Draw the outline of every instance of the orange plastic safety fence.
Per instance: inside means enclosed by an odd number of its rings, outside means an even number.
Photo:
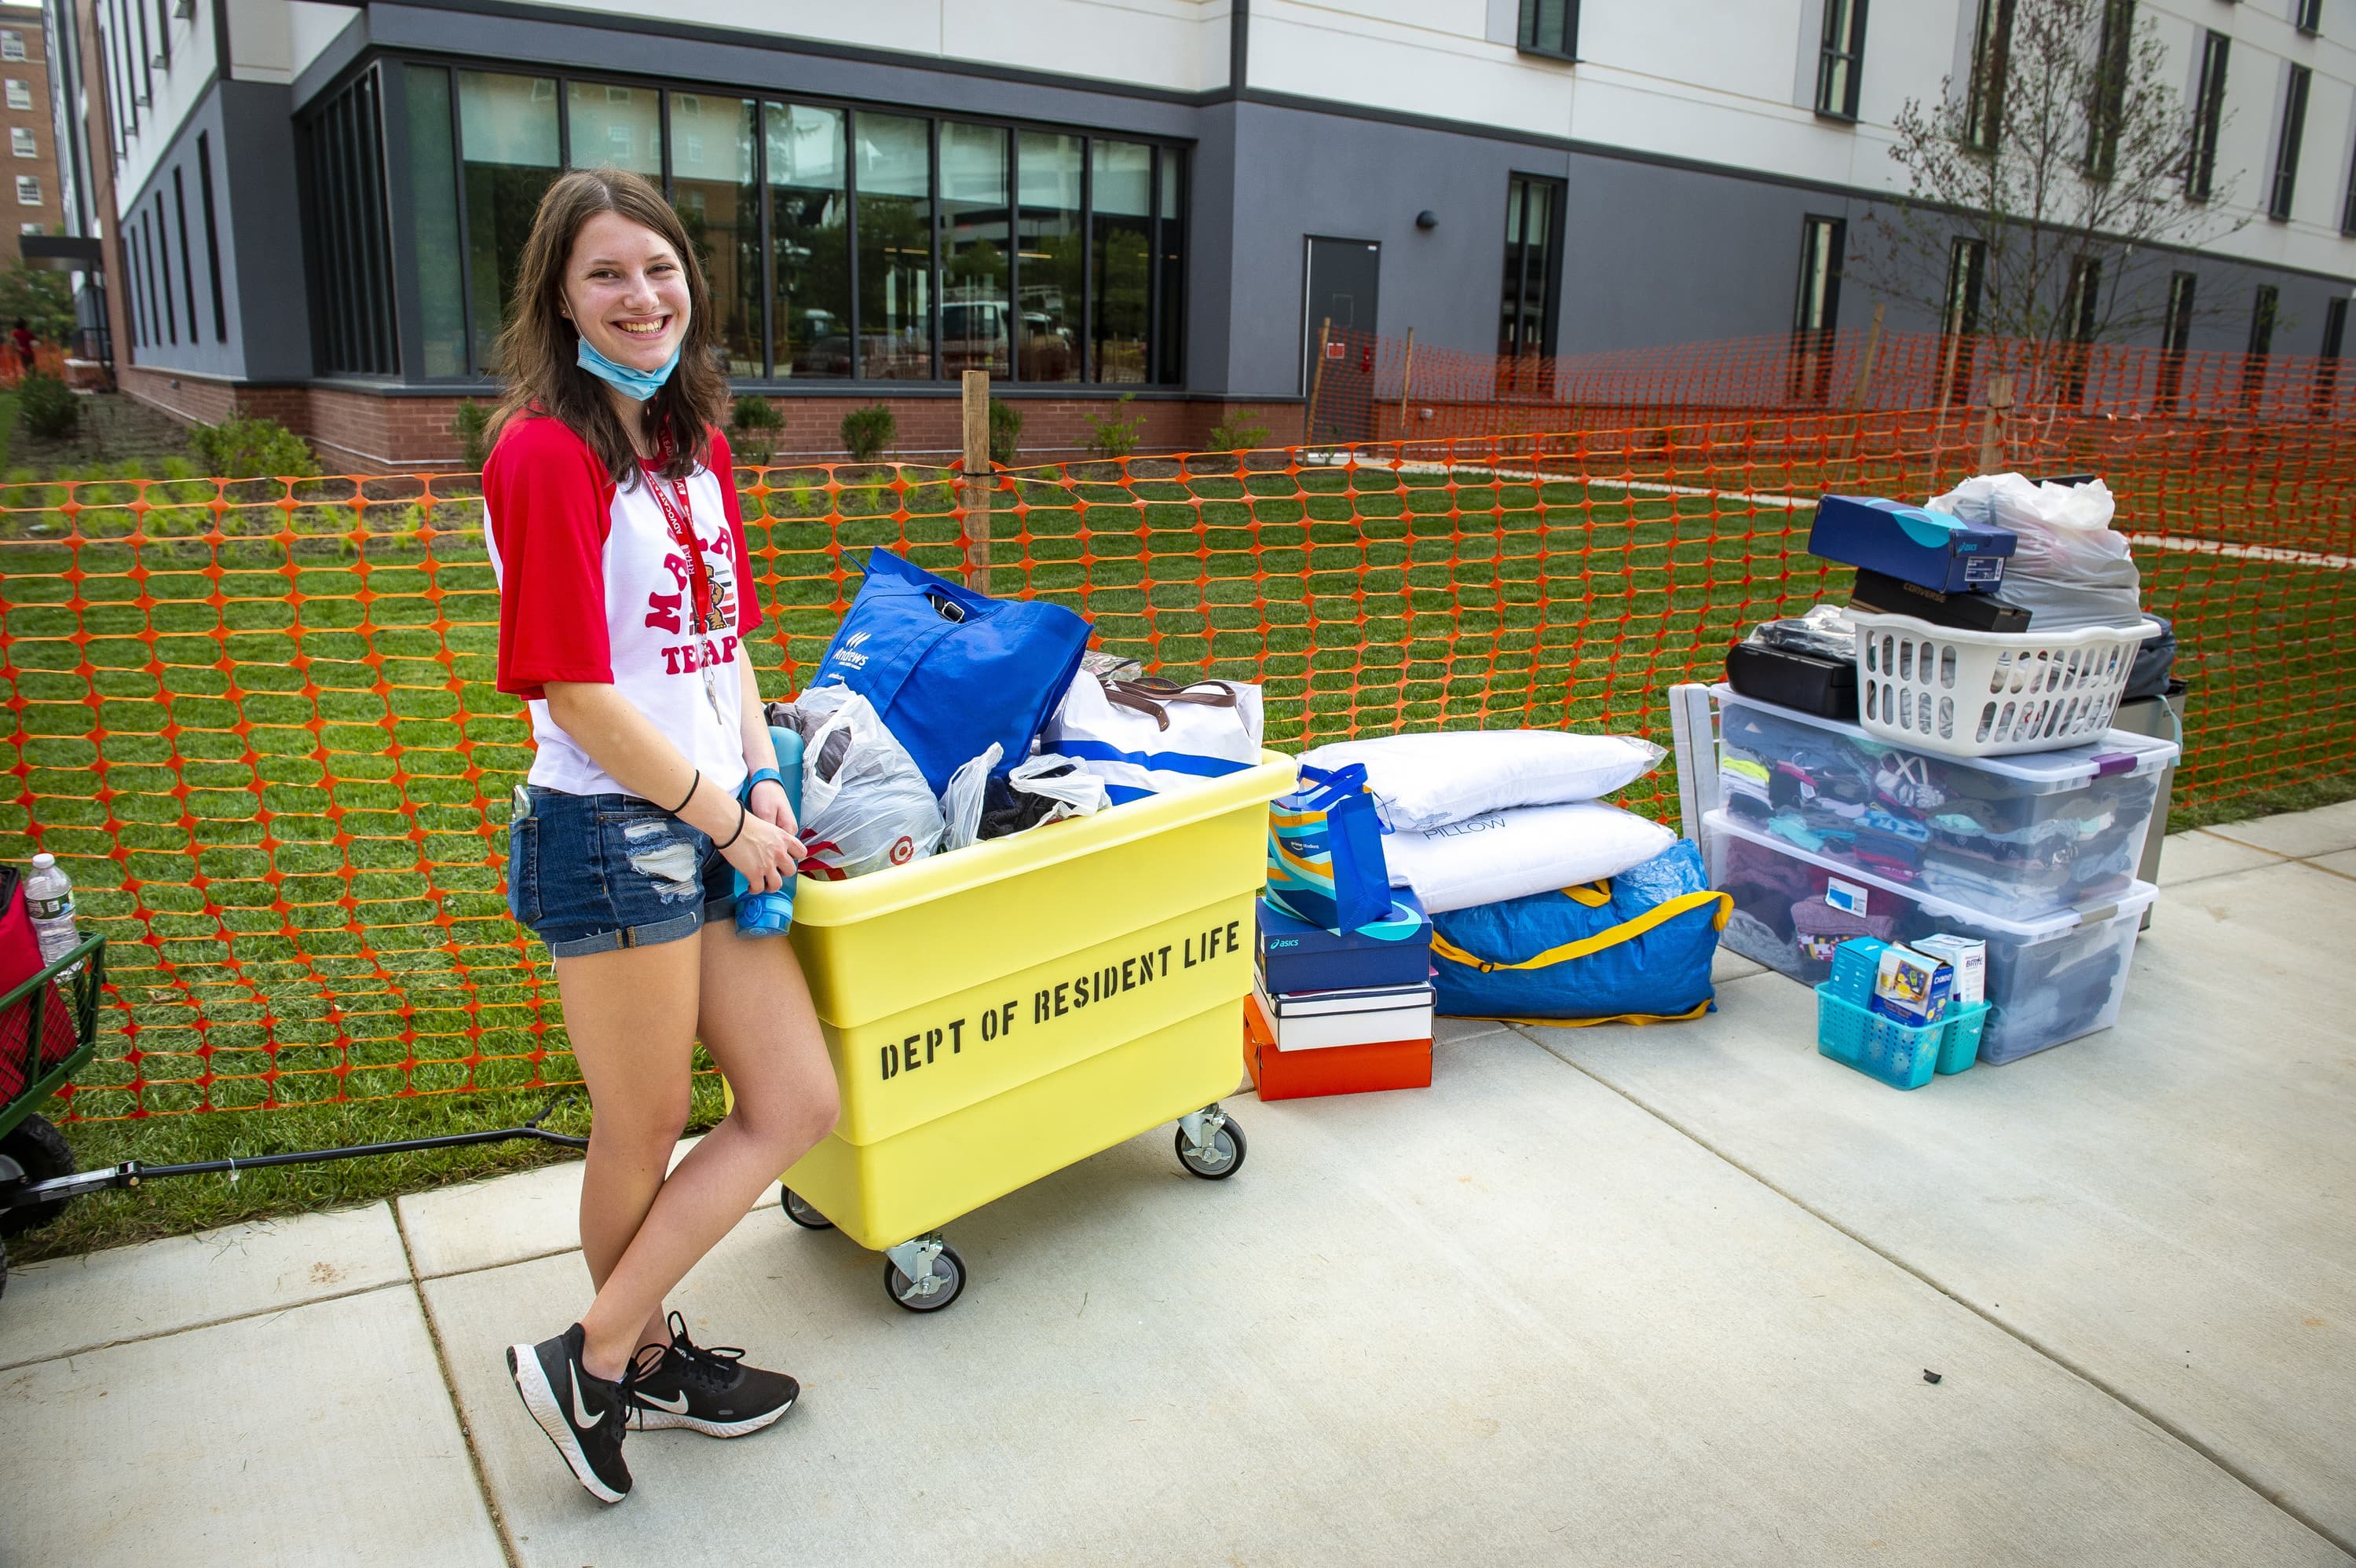
[[[66,1104],[72,1118],[119,1117],[574,1082],[546,955],[506,915],[502,874],[509,791],[530,762],[520,705],[492,688],[497,609],[474,478],[448,477],[115,481],[0,486],[0,686],[13,718],[0,857],[51,850],[76,880],[86,930],[112,937],[103,1046]],[[1213,674],[1264,686],[1270,743],[1287,750],[1355,734],[1477,723],[1601,726],[1666,737],[1665,688],[1714,675],[1744,625],[1846,590],[1846,572],[1805,554],[1810,502],[1826,489],[1927,496],[1976,465],[1978,414],[1932,411],[1755,417],[1608,432],[1046,465],[998,473],[986,549],[992,592],[1062,601],[1093,619],[1099,642],[1181,678]],[[2179,798],[2203,803],[2346,768],[2356,717],[2332,640],[2352,613],[2349,429],[2319,422],[2272,430],[2019,416],[2010,440],[2111,478],[2156,611],[2177,617],[2194,706]],[[787,694],[825,647],[878,543],[948,574],[969,560],[969,513],[948,471],[885,463],[738,472],[765,626],[751,647],[765,695]],[[1676,786],[1665,772],[1628,792],[1636,808],[1673,816]]]

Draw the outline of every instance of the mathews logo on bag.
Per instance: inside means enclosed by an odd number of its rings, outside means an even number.
[[[867,655],[858,650],[860,645],[867,641],[871,634],[861,632],[851,635],[833,654],[830,662],[851,668],[864,668],[868,661]]]

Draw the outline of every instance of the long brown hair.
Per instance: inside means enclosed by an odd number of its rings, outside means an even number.
[[[708,432],[726,409],[730,389],[714,356],[713,324],[704,274],[681,221],[655,187],[636,174],[609,167],[564,173],[543,194],[521,256],[515,290],[498,344],[498,363],[509,386],[489,426],[492,438],[513,418],[538,411],[558,419],[581,436],[623,488],[635,484],[639,466],[635,447],[604,383],[578,364],[579,331],[562,313],[564,275],[576,239],[587,220],[609,211],[658,233],[679,258],[689,290],[690,318],[675,369],[660,389],[644,406],[645,431],[659,443],[667,437],[671,458],[663,477],[682,478],[709,456]]]

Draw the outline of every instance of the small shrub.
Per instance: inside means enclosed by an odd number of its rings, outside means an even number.
[[[734,404],[730,422],[731,445],[739,460],[756,467],[768,467],[774,460],[784,421],[781,412],[766,398],[739,399]]]
[[[1087,445],[1090,452],[1099,458],[1117,459],[1129,455],[1136,447],[1144,424],[1142,414],[1123,419],[1134,399],[1135,393],[1123,392],[1117,400],[1112,413],[1091,420]]]
[[[60,379],[37,371],[27,373],[19,383],[19,420],[27,433],[37,440],[61,440],[72,436],[78,429],[81,412],[80,401]]]
[[[320,471],[305,442],[272,418],[244,418],[234,415],[216,425],[198,425],[192,430],[189,441],[211,476],[231,478],[316,476]]]
[[[1270,432],[1267,424],[1251,422],[1265,416],[1255,408],[1229,411],[1210,432],[1207,438],[1207,450],[1215,453],[1241,452],[1264,446]]]
[[[453,418],[452,429],[462,443],[466,467],[472,471],[480,471],[486,464],[488,453],[488,431],[491,411],[470,398],[463,400]]]
[[[845,449],[854,461],[867,464],[875,461],[896,440],[896,419],[888,405],[878,403],[846,413],[841,427],[841,439]]]
[[[1023,416],[1019,406],[994,398],[989,404],[988,450],[991,460],[1003,466],[1012,466],[1019,455],[1019,440],[1023,424]]]

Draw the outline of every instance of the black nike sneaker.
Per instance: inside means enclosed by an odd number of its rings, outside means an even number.
[[[762,1429],[782,1417],[795,1403],[800,1391],[795,1378],[743,1365],[741,1349],[696,1346],[689,1337],[683,1317],[674,1310],[668,1320],[673,1340],[656,1364],[648,1354],[646,1371],[631,1381],[629,1425],[641,1430],[687,1428],[717,1437],[736,1437]]]
[[[605,1503],[617,1502],[630,1491],[632,1480],[621,1451],[630,1412],[631,1387],[639,1371],[634,1366],[619,1381],[599,1379],[580,1363],[585,1334],[577,1322],[559,1337],[533,1345],[511,1345],[507,1351],[508,1365],[523,1403],[584,1487]]]

